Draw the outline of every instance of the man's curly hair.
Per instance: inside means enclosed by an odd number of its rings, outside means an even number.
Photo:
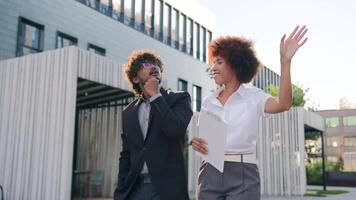
[[[253,42],[244,38],[235,36],[222,36],[209,43],[208,50],[209,59],[209,63],[213,62],[214,57],[219,56],[223,58],[232,68],[235,72],[237,79],[242,83],[249,83],[254,77],[258,71],[260,66],[260,63],[255,54],[253,47]]]
[[[143,92],[142,91],[139,85],[133,82],[134,77],[136,77],[138,73],[138,71],[142,68],[142,64],[145,63],[157,64],[160,68],[160,71],[163,72],[163,64],[159,56],[155,55],[153,52],[146,50],[138,50],[140,51],[135,51],[128,57],[128,61],[126,65],[125,66],[124,70],[126,77],[126,79],[130,82],[132,87],[135,91],[135,95],[139,95]]]

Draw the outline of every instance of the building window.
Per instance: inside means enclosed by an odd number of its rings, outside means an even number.
[[[356,147],[356,136],[345,136],[344,139],[344,146],[351,147]]]
[[[198,59],[199,61],[200,57],[200,25],[197,23],[195,23],[194,26],[194,41],[195,43],[193,48],[194,50],[194,57]]]
[[[205,62],[206,60],[206,45],[205,47],[206,41],[206,30],[205,28],[201,26],[200,31],[200,57],[201,61]]]
[[[133,9],[132,4],[132,0],[124,0],[124,24],[128,25],[132,25],[131,21],[132,22],[133,22],[132,17],[133,12],[132,11]]]
[[[212,35],[211,31],[207,31],[207,41],[208,43],[212,41]]]
[[[106,15],[111,16],[112,12],[112,5],[110,1],[112,0],[100,0],[99,9],[100,12]]]
[[[172,37],[172,41],[171,45],[175,48],[178,49],[179,47],[179,15],[178,10],[174,9],[173,10],[172,14],[172,18],[171,22],[172,22],[171,28],[172,26],[172,31],[171,33]]]
[[[348,117],[343,117],[343,122],[344,126],[356,126],[356,116],[346,116]]]
[[[44,26],[31,21],[23,18],[20,18],[19,22],[18,33],[17,49],[16,54],[18,56],[22,56],[26,55],[43,51],[44,28]]]
[[[201,87],[197,86],[198,85],[193,85],[193,111],[195,112],[199,112],[201,109],[202,91]]]
[[[145,3],[145,27],[146,33],[152,36],[153,36],[153,25],[154,27],[153,20],[153,10],[154,8],[152,3],[154,2],[151,0],[146,0],[144,1]]]
[[[191,55],[193,55],[193,23],[192,19],[189,18],[187,22],[187,29],[186,36],[187,42],[186,40],[187,53]]]
[[[77,38],[71,36],[67,34],[65,34],[61,32],[57,32],[56,43],[56,48],[62,48],[66,46],[72,46],[72,45],[76,46],[78,41]]]
[[[80,0],[83,2],[88,6],[94,9],[98,9],[99,7],[99,5],[100,1],[98,0]]]
[[[339,137],[332,136],[328,136],[326,139],[327,145],[329,147],[338,147],[339,145]]]
[[[104,56],[105,56],[106,52],[106,51],[105,49],[92,44],[89,44],[88,47],[88,51]]]
[[[144,1],[141,0],[135,0],[135,28],[138,30],[143,31],[143,23],[142,19],[143,15],[142,16],[143,12],[143,6],[142,2]]]
[[[184,14],[180,14],[179,21],[179,38],[180,50],[184,52],[186,52],[186,16]]]
[[[326,118],[325,121],[325,126],[328,127],[338,127],[339,125],[339,118],[337,117],[329,117],[331,118]]]
[[[74,0],[94,9],[99,12],[104,14],[154,38],[178,50],[186,53],[201,61],[206,62],[207,60],[207,50],[208,44],[212,39],[212,33],[175,8],[174,8],[169,4],[162,0]]]
[[[188,85],[187,81],[186,81],[182,79],[178,79],[178,83],[177,90],[180,91],[188,91]]]
[[[167,4],[164,4],[163,21],[163,42],[170,45],[171,43],[171,6]]]
[[[162,24],[163,22],[163,18],[162,14],[163,10],[163,2],[160,0],[153,0],[155,1],[154,6],[155,6],[154,11],[154,26],[155,38],[159,40],[162,40],[162,36],[163,28]]]
[[[123,16],[123,13],[121,9],[121,0],[112,0],[112,18],[114,18],[116,20],[122,20]]]

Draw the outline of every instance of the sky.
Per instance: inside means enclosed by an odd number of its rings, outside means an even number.
[[[307,37],[308,41],[297,52],[292,61],[292,67],[291,71],[292,79],[292,83],[302,85],[303,88],[309,88],[307,95],[307,106],[317,106],[318,110],[339,109],[339,100],[346,97],[348,100],[356,105],[356,1],[351,0],[235,0],[191,0],[198,2],[209,9],[216,17],[215,29],[213,32],[213,39],[222,35],[233,35],[242,36],[254,41],[255,47],[258,57],[263,64],[279,74],[280,74],[279,51],[279,41],[285,32],[288,36],[293,30],[296,25],[306,25],[308,29]]]

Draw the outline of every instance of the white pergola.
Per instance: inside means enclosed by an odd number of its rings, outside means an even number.
[[[67,47],[62,49],[54,50],[12,59],[0,61],[0,173],[0,183],[4,189],[5,199],[14,200],[21,199],[36,200],[40,199],[63,200],[71,199],[71,191],[73,168],[74,143],[76,126],[76,110],[78,106],[89,106],[97,102],[92,101],[96,94],[99,100],[104,98],[108,100],[113,100],[132,95],[124,79],[122,68],[118,63],[104,57],[73,47]],[[106,118],[97,119],[93,125],[101,121],[116,128],[104,130],[111,138],[110,143],[96,137],[100,142],[98,146],[120,146],[120,113],[103,110],[106,114]],[[119,149],[105,152],[107,157],[111,157],[110,161],[104,163],[102,167],[113,169],[107,176],[117,173]],[[92,126],[82,126],[84,131],[99,133],[106,127]],[[104,192],[112,194],[115,182],[110,182],[109,190]],[[102,89],[91,95],[92,91],[101,87]],[[112,119],[109,124],[108,119]]]

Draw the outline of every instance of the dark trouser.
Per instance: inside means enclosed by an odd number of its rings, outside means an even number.
[[[222,173],[208,163],[202,163],[199,174],[198,181],[197,200],[260,200],[260,182],[258,169],[256,164],[235,162],[229,162],[225,161],[224,166],[224,172]]]
[[[160,199],[153,185],[149,176],[147,175],[140,175],[138,179],[136,180],[135,184],[130,193],[127,199],[130,200],[160,200]]]

